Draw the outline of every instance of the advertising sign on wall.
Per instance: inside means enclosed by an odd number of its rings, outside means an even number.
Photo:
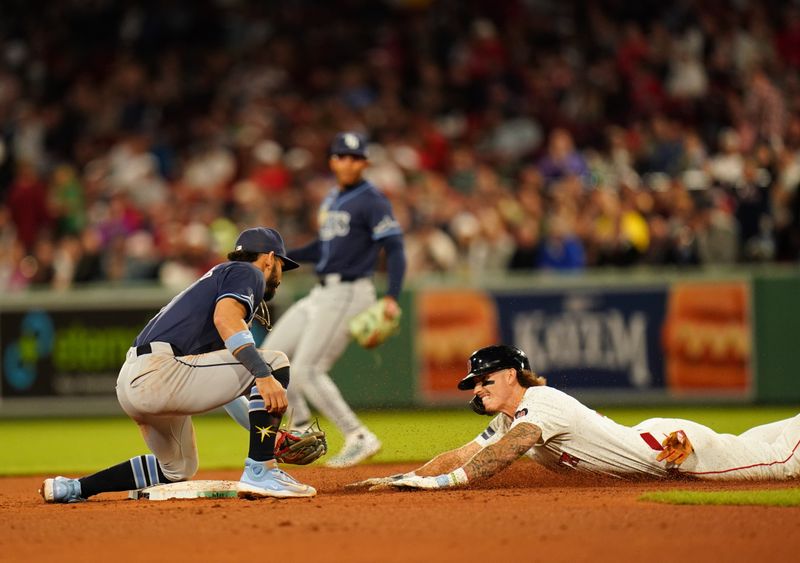
[[[418,293],[416,297],[416,318],[418,323],[415,346],[419,364],[419,393],[424,401],[435,403],[463,397],[455,388],[455,383],[466,374],[467,359],[474,350],[497,342],[499,337],[497,308],[493,298],[484,291],[462,290],[429,290]]]
[[[0,315],[0,350],[2,361],[2,396],[6,398],[59,396],[114,395],[116,378],[127,351],[141,328],[156,311],[151,309],[127,309],[96,311],[55,311],[35,310],[20,312],[6,312]]]
[[[742,282],[725,283],[677,283],[672,285],[669,293],[667,318],[663,331],[667,384],[673,394],[690,394],[700,391],[716,391],[740,394],[750,392],[752,384],[752,318],[749,285]]]
[[[614,290],[580,290],[535,294],[504,294],[495,296],[501,319],[501,334],[504,341],[514,343],[528,354],[535,371],[547,377],[550,384],[561,389],[588,388],[663,389],[664,380],[661,332],[664,320],[666,287],[652,289]]]
[[[417,295],[418,337],[417,349],[420,359],[419,391],[421,400],[435,405],[464,397],[455,390],[455,383],[464,375],[469,354],[476,349],[497,342],[512,343],[526,352],[536,373],[547,377],[549,385],[569,391],[574,390],[630,399],[646,394],[650,397],[702,397],[749,398],[753,391],[750,295],[748,282],[677,283],[640,287],[589,287],[568,289],[491,292],[452,290],[422,291]]]

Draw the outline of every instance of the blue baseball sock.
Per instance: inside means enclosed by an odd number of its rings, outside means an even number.
[[[148,454],[134,457],[129,460],[79,479],[81,486],[82,496],[86,498],[99,493],[140,489],[152,485],[171,482],[164,475],[154,455]]]

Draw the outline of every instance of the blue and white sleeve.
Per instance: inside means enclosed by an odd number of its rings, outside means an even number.
[[[252,318],[256,308],[263,298],[265,281],[262,274],[254,267],[247,263],[232,263],[230,267],[225,269],[220,277],[218,288],[217,301],[226,298],[232,298],[244,305],[246,310],[245,320],[249,322]]]
[[[472,442],[477,444],[482,448],[483,448],[496,442],[507,432],[509,425],[505,416],[501,414],[494,418],[483,432],[474,438]]]

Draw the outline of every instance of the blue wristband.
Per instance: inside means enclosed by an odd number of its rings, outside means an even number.
[[[450,479],[448,474],[442,474],[435,477],[435,482],[439,488],[448,488],[453,485],[451,485]]]
[[[256,345],[252,333],[248,330],[242,330],[242,331],[235,333],[225,340],[225,347],[232,353],[243,346],[250,344]]]
[[[439,488],[445,488],[454,487],[468,484],[468,478],[463,468],[459,467],[451,473],[438,475],[434,478],[436,483]]]
[[[263,358],[254,345],[249,344],[240,348],[234,356],[255,378],[267,377],[272,375],[272,368]]]

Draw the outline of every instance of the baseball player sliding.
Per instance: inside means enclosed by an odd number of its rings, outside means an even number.
[[[389,286],[383,300],[385,315],[396,317],[401,313],[397,302],[405,271],[405,261],[402,232],[387,198],[361,176],[367,166],[366,139],[358,133],[345,132],[337,134],[329,149],[329,165],[338,181],[320,207],[318,238],[306,246],[289,251],[289,257],[296,261],[314,263],[319,282],[310,293],[287,310],[263,342],[265,349],[284,351],[291,359],[293,370],[293,384],[289,390],[288,397],[294,427],[304,428],[312,418],[307,400],[339,428],[345,437],[344,448],[325,464],[331,467],[351,467],[380,451],[381,443],[361,422],[345,401],[329,374],[331,367],[347,347],[350,337],[348,325],[351,319],[376,301],[376,292],[372,277],[381,248],[385,252]]]
[[[46,502],[64,503],[82,501],[98,493],[141,489],[153,485],[183,481],[193,476],[198,468],[198,455],[191,415],[206,412],[237,400],[245,392],[249,393],[245,425],[250,429],[248,457],[240,480],[271,497],[309,497],[317,494],[313,487],[300,483],[277,467],[274,449],[282,415],[287,406],[286,388],[289,383],[289,361],[283,352],[256,349],[249,327],[264,302],[272,298],[281,282],[283,271],[299,267],[286,254],[281,236],[274,229],[254,228],[241,232],[227,261],[214,267],[170,302],[144,327],[129,350],[117,380],[117,397],[124,411],[138,424],[144,439],[153,454],[142,455],[80,479],[57,477],[45,480],[40,491]]]
[[[496,415],[484,432],[462,447],[439,455],[415,471],[406,474],[369,479],[349,486],[354,487],[413,489],[436,489],[467,485],[494,475],[524,454],[553,471],[573,471],[625,478],[648,477],[662,478],[678,476],[726,480],[780,480],[796,478],[800,473],[800,416],[752,428],[740,435],[721,434],[690,420],[658,418],[646,420],[631,428],[618,424],[588,408],[563,392],[546,386],[544,379],[533,373],[526,355],[514,346],[497,345],[479,349],[469,358],[469,372],[458,384],[459,389],[473,391],[472,407],[476,412]]]

